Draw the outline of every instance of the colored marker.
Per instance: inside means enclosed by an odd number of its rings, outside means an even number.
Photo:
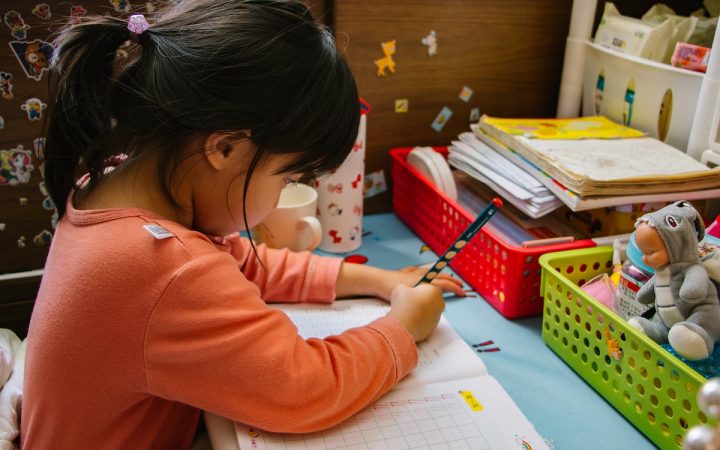
[[[451,246],[446,251],[428,271],[416,285],[424,283],[430,283],[450,262],[470,240],[491,218],[502,204],[502,201],[498,198],[494,198]]]

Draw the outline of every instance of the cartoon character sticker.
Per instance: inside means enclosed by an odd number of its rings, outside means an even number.
[[[459,99],[465,102],[466,103],[468,103],[472,96],[473,96],[474,92],[471,88],[467,86],[463,86],[459,95]]]
[[[51,12],[50,7],[47,3],[37,3],[31,11],[32,14],[43,20],[49,20],[52,16]]]
[[[56,206],[50,195],[45,182],[43,179],[38,185],[39,190],[44,197],[41,205],[44,209],[48,211],[52,211],[56,210]]]
[[[37,39],[30,42],[11,41],[9,44],[16,58],[22,67],[25,73],[29,78],[40,81],[44,72],[48,70],[48,63],[52,57],[54,49],[50,43]]]
[[[31,177],[31,171],[35,168],[32,164],[31,151],[25,149],[20,145],[15,148],[8,150],[0,150],[0,185],[4,185],[15,186],[19,184],[24,184],[29,182]]]
[[[440,111],[431,125],[431,126],[437,133],[441,132],[445,125],[453,114],[452,110],[446,106],[444,106],[441,111]]]
[[[369,173],[365,175],[364,190],[364,198],[369,198],[387,191],[387,183],[386,183],[384,171],[381,169],[374,172]]]
[[[395,99],[395,105],[394,109],[395,113],[407,113],[409,109],[409,100],[405,98],[406,99]]]
[[[130,4],[128,0],[109,0],[109,3],[114,6],[115,11],[120,12],[128,12],[130,8]]]
[[[10,81],[13,77],[12,73],[6,72],[0,72],[0,89],[2,97],[6,99],[6,100],[10,100],[14,98],[13,90],[13,86]]]
[[[49,211],[53,211],[57,208],[54,202],[50,196],[48,196],[43,198],[42,204],[41,204],[43,209]]]
[[[11,31],[11,35],[16,39],[23,40],[27,38],[26,30],[30,28],[24,21],[24,20],[19,12],[12,10],[5,13],[4,18],[5,23],[9,27]]]
[[[71,6],[70,17],[74,19],[84,16],[87,14],[87,11],[83,6],[79,5],[73,5]]]
[[[40,120],[42,117],[42,111],[46,109],[48,105],[37,98],[29,98],[25,103],[20,106],[22,110],[26,111],[29,120],[32,121]]]
[[[46,138],[42,137],[41,137],[33,140],[34,151],[35,153],[36,158],[41,160],[46,158],[44,157]]]
[[[392,56],[396,51],[396,40],[391,40],[393,41],[382,42],[381,46],[384,56],[385,57],[375,60],[374,62],[378,69],[377,74],[378,77],[382,77],[386,75],[385,71],[386,67],[391,73],[395,74],[395,68],[396,64]]]
[[[42,247],[51,243],[52,237],[53,236],[51,232],[46,229],[45,229],[39,233],[33,238],[33,242],[36,246],[41,247]]]
[[[432,29],[428,35],[421,39],[422,44],[428,47],[427,53],[428,53],[429,58],[437,54],[437,49],[438,45],[436,32]]]

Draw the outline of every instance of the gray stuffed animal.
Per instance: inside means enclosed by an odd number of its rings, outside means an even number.
[[[710,278],[698,255],[698,241],[704,237],[704,225],[698,212],[687,201],[679,201],[654,212],[644,215],[636,222],[635,240],[643,255],[643,262],[656,270],[654,275],[639,291],[636,298],[642,304],[655,304],[656,311],[651,320],[641,317],[632,317],[628,323],[659,343],[669,342],[678,354],[690,360],[704,359],[712,353],[715,342],[720,341],[720,304],[716,287]]]

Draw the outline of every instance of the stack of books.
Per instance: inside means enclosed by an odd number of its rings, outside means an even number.
[[[572,119],[501,119],[484,116],[471,128],[478,139],[504,158],[531,175],[573,211],[636,203],[661,202],[684,199],[690,200],[720,197],[720,168],[711,169],[675,148],[636,130],[616,124],[601,116]],[[474,170],[480,170],[481,164],[475,164]],[[461,164],[470,164],[466,158]]]

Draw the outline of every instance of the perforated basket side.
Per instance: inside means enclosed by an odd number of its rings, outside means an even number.
[[[589,280],[596,275],[607,271],[611,265],[612,251],[610,247],[591,248],[546,254],[539,259],[542,269],[542,291],[545,297],[542,335],[545,343],[655,444],[664,449],[681,448],[683,437],[689,427],[707,422],[707,418],[698,408],[696,402],[697,391],[705,379],[644,335],[633,328],[624,320],[582,291],[577,284],[581,280]],[[620,360],[613,358],[608,344],[609,338],[617,342],[622,352]]]
[[[460,276],[505,317],[516,318],[542,314],[542,299],[540,295],[540,275],[539,256],[546,252],[595,245],[589,239],[569,243],[529,248],[515,247],[504,242],[486,227],[479,232],[450,264],[454,271]],[[393,188],[393,209],[398,217],[437,253],[443,253],[472,221],[473,217],[459,205],[441,192],[405,162],[410,149],[391,149]],[[440,148],[435,150],[446,156],[448,150]]]

